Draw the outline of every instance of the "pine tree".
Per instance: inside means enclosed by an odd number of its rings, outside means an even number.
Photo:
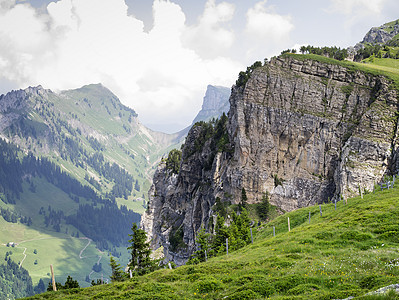
[[[244,208],[239,216],[238,215],[237,224],[238,229],[241,239],[246,243],[244,244],[248,244],[251,242],[250,229],[250,221],[248,213],[246,209]]]
[[[128,242],[132,244],[126,249],[131,250],[131,259],[128,265],[129,269],[133,272],[138,275],[143,275],[147,273],[151,272],[155,270],[157,266],[157,262],[150,257],[151,251],[149,243],[147,241],[147,236],[145,230],[139,229],[136,223],[133,223],[132,228],[132,234],[128,234],[131,238]]]
[[[257,204],[256,208],[259,218],[263,221],[267,219],[269,213],[270,207],[270,205],[268,199],[268,194],[267,192],[263,195],[262,200],[262,202]]]
[[[197,236],[196,240],[196,244],[198,248],[199,249],[195,252],[194,256],[199,259],[200,262],[205,261],[205,251],[206,251],[208,256],[209,256],[209,252],[210,246],[209,242],[210,234],[205,232],[205,231],[204,227],[202,227]]]
[[[116,262],[112,255],[110,257],[110,265],[112,272],[112,274],[110,278],[112,282],[122,281],[126,279],[126,276],[122,270],[120,264]]]
[[[241,202],[239,204],[239,209],[241,212],[243,208],[246,208],[247,202],[247,197],[245,188],[243,186],[241,193]]]
[[[79,284],[78,284],[77,280],[73,280],[73,278],[72,277],[68,275],[68,276],[63,288],[65,289],[80,288]]]
[[[215,229],[215,234],[214,239],[212,244],[212,248],[218,253],[224,253],[226,249],[225,244],[226,240],[229,236],[228,228],[227,227],[224,223],[224,218],[218,215],[217,217]]]

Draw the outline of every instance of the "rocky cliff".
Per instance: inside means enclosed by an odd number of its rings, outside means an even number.
[[[273,59],[268,63],[254,70],[245,84],[233,87],[230,99],[230,109],[226,128],[229,143],[223,149],[215,147],[215,135],[209,134],[206,123],[193,127],[189,133],[183,151],[180,172],[172,175],[162,163],[156,172],[150,194],[150,206],[143,218],[143,225],[153,239],[153,247],[164,246],[166,256],[179,264],[184,263],[195,248],[195,235],[202,225],[207,229],[212,219],[212,207],[217,196],[223,201],[237,203],[240,199],[241,189],[245,187],[250,204],[260,200],[264,192],[270,192],[270,202],[287,211],[310,205],[357,194],[361,191],[372,191],[374,186],[385,174],[397,171],[397,138],[398,94],[387,77],[370,74],[335,63],[328,63],[300,56],[289,55]],[[204,136],[209,138],[203,143]],[[176,247],[176,239],[180,242]]]
[[[199,121],[207,121],[213,118],[217,118],[223,114],[229,112],[229,106],[230,88],[225,87],[208,85],[205,96],[203,99],[203,104],[201,109],[195,118],[192,124],[194,124]]]
[[[395,20],[397,21],[390,22],[378,27],[374,27],[369,30],[363,39],[362,42],[358,43],[355,47],[357,49],[362,48],[364,45],[369,44],[378,44],[383,45],[395,40],[396,42],[398,39],[397,35],[399,34],[399,20]],[[396,45],[391,45],[394,46]]]

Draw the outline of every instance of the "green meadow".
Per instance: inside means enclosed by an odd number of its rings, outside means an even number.
[[[173,270],[165,269],[123,282],[81,289],[67,290],[36,295],[31,299],[216,299],[343,299],[351,296],[360,297],[381,287],[399,282],[399,186],[394,189],[374,192],[364,195],[364,199],[358,197],[338,202],[336,210],[334,203],[322,204],[322,217],[318,205],[297,210],[280,216],[271,221],[253,229],[254,235],[254,243],[227,255],[211,258],[206,262],[195,265],[185,265]],[[375,296],[367,299],[395,299],[396,295],[379,298]],[[291,232],[288,231],[288,217],[290,221]],[[276,235],[272,236],[274,226]],[[311,218],[309,225],[309,211]]]

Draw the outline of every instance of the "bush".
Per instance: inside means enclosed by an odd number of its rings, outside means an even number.
[[[349,240],[362,241],[367,240],[372,238],[371,234],[365,233],[361,233],[357,231],[347,231],[340,235],[340,239],[345,240]]]
[[[236,82],[236,86],[238,87],[243,86],[246,84],[254,70],[262,66],[262,64],[260,61],[256,61],[253,65],[249,66],[245,72],[243,71],[242,70],[239,74],[239,76]]]
[[[380,235],[380,238],[382,238],[392,242],[399,243],[399,232],[397,231],[389,231]]]
[[[250,299],[257,299],[259,298],[259,294],[258,294],[253,291],[249,289],[250,290],[241,290],[232,294],[225,299],[233,300]]]
[[[265,280],[267,279],[261,280],[258,279],[246,284],[244,287],[245,289],[254,291],[255,292],[264,297],[268,297],[274,294],[275,292],[274,286]]]
[[[294,295],[302,295],[313,292],[314,291],[319,289],[319,286],[318,286],[314,284],[301,284],[291,289],[287,292],[287,294]]]
[[[381,281],[379,277],[375,275],[370,275],[363,277],[359,282],[359,286],[363,289],[371,289],[379,285]]]
[[[198,281],[197,287],[199,292],[202,293],[207,293],[215,291],[220,288],[221,284],[221,283],[211,276],[199,282]]]
[[[170,151],[166,160],[165,159],[166,167],[166,168],[172,172],[172,174],[178,174],[180,169],[180,165],[182,154],[182,153],[180,150],[174,149]]]
[[[303,279],[301,276],[297,275],[290,275],[288,276],[284,276],[282,277],[274,283],[274,287],[276,291],[281,292],[279,293],[285,292],[303,283]]]

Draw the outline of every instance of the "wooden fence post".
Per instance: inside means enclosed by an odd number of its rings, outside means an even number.
[[[57,291],[55,280],[54,269],[53,271],[53,266],[51,263],[50,268],[51,272],[52,280],[53,291]]]
[[[228,238],[226,238],[226,252],[228,256]]]
[[[319,205],[320,213],[321,218],[322,216],[322,209],[321,205]]]
[[[250,228],[251,238],[251,242],[253,245],[253,237],[252,228]]]
[[[275,237],[275,226],[273,226],[273,237]]]
[[[290,233],[290,220],[288,216],[288,230]]]

